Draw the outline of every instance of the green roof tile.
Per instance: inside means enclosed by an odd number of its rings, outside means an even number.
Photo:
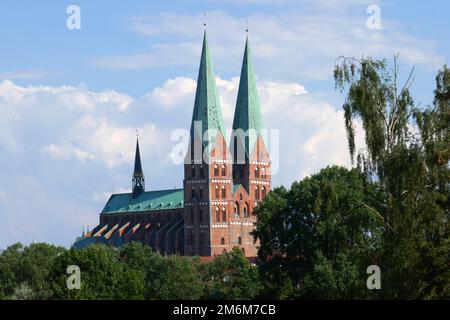
[[[250,129],[248,139],[241,134],[237,135],[244,143],[246,154],[250,156],[259,134],[264,140],[265,136],[262,131],[264,129],[264,125],[260,109],[260,104],[253,69],[248,38],[247,36],[240,78],[237,101],[235,111],[233,125],[233,131],[240,129],[245,133]]]
[[[204,137],[205,132],[207,132],[206,138],[209,144],[205,145],[205,141],[202,140],[205,146],[210,150],[214,143],[216,136],[219,130],[225,138],[225,130],[220,103],[217,91],[213,67],[210,56],[206,32],[205,30],[204,36],[196,92],[191,127],[191,140],[197,135],[201,138]],[[201,123],[201,130],[198,128],[198,123]]]
[[[184,196],[183,189],[173,189],[171,190],[166,190],[148,191],[141,193],[137,198],[133,198],[131,193],[113,194],[108,201],[101,214],[108,214],[130,212],[138,212],[168,209],[184,208],[183,202]]]

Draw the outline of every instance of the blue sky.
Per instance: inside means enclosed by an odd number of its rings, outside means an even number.
[[[435,75],[441,65],[448,62],[450,24],[447,19],[450,3],[444,0],[430,2],[350,0],[311,1],[278,0],[132,1],[4,1],[0,3],[0,38],[2,42],[0,57],[0,220],[0,249],[15,242],[43,241],[69,246],[85,225],[96,226],[99,213],[111,191],[125,191],[130,189],[135,130],[141,131],[143,165],[148,189],[181,187],[183,167],[172,162],[170,157],[174,143],[170,138],[174,130],[189,127],[203,31],[203,12],[207,13],[208,35],[226,124],[231,125],[245,38],[245,26],[248,19],[250,41],[263,112],[268,128],[280,130],[280,171],[273,177],[274,185],[287,185],[330,164],[349,165],[340,106],[344,98],[333,90],[332,69],[336,57],[341,54],[358,57],[366,55],[390,59],[399,51],[403,77],[414,64],[417,74],[412,89],[415,100],[425,105],[431,103]],[[73,3],[81,8],[81,30],[66,29],[66,8]],[[381,30],[370,30],[366,27],[367,7],[373,4],[380,6]]]

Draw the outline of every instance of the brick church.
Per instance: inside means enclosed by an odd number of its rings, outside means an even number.
[[[101,213],[98,226],[77,239],[73,246],[77,248],[82,248],[92,243],[103,243],[116,246],[132,241],[137,241],[150,245],[154,250],[164,254],[214,256],[230,251],[235,247],[241,248],[248,257],[257,257],[257,246],[251,234],[256,218],[253,213],[254,209],[271,188],[271,164],[267,147],[267,136],[263,123],[247,37],[246,41],[231,137],[227,139],[205,30],[190,132],[190,140],[184,164],[184,180],[182,189],[146,191],[138,140],[136,144],[135,161],[131,193],[112,194]]]

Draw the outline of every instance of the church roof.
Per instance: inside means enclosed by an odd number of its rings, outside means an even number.
[[[245,133],[248,131],[248,138],[244,137],[242,134],[238,135],[244,144],[248,157],[251,153],[259,135],[261,135],[264,141],[265,136],[263,133],[264,125],[261,113],[259,100],[253,68],[248,38],[247,36],[241,72],[237,99],[233,123],[233,131],[240,129]]]
[[[201,138],[203,137],[206,131],[208,135],[207,147],[210,150],[215,140],[216,136],[219,130],[225,138],[225,130],[218,93],[216,85],[212,62],[210,56],[206,32],[205,30],[199,70],[197,84],[191,127],[191,140],[197,135]],[[201,123],[201,131],[197,124]]]
[[[170,190],[147,191],[142,193],[137,197],[133,198],[131,193],[112,194],[101,214],[108,214],[132,212],[139,212],[159,210],[178,209],[184,208],[184,194],[183,189],[172,189]]]

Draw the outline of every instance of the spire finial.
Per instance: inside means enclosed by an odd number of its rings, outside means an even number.
[[[205,32],[206,30],[207,23],[206,16],[206,12],[203,13],[204,17],[204,23],[203,24]]]
[[[139,137],[139,131],[140,130],[136,129],[136,134],[137,140]]]
[[[246,32],[248,35],[248,19],[246,19]]]

